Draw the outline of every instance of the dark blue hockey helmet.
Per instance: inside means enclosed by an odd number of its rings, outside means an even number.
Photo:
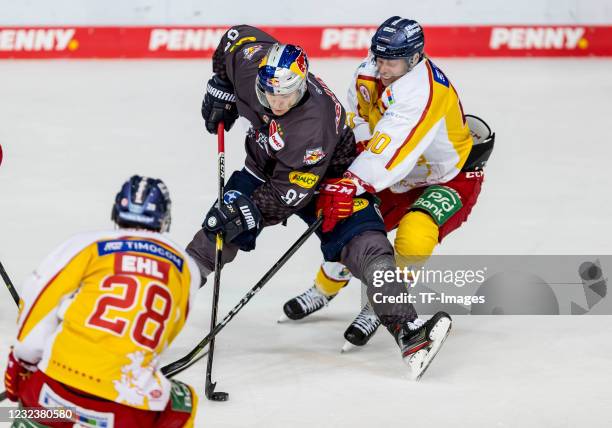
[[[423,54],[424,48],[424,35],[422,27],[414,20],[402,18],[398,16],[393,16],[382,23],[378,28],[372,38],[370,50],[375,57],[389,59],[410,58],[416,53]]]
[[[166,232],[170,229],[171,215],[171,202],[168,190],[162,180],[134,175],[127,181],[123,185],[116,197],[112,210],[111,218],[119,227],[128,228],[141,228],[161,232]]]

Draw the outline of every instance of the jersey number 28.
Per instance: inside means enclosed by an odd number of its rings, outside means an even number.
[[[128,328],[131,339],[142,346],[154,350],[158,345],[170,313],[172,305],[172,297],[167,288],[155,282],[151,282],[146,285],[141,302],[137,302],[140,282],[132,276],[116,274],[105,278],[100,285],[101,290],[112,290],[119,287],[123,289],[121,296],[105,294],[97,299],[93,312],[87,320],[87,325],[107,331],[118,336],[123,336]],[[120,311],[128,311],[134,308],[138,303],[142,308],[133,320],[125,317],[117,316],[110,317],[106,315],[109,310]]]

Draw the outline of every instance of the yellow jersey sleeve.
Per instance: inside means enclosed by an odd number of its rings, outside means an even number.
[[[49,261],[50,268],[44,268],[35,281],[26,284],[29,290],[20,319],[20,327],[16,349],[19,357],[40,355],[38,359],[25,359],[34,363],[49,376],[65,384],[102,398],[145,410],[162,410],[168,401],[171,385],[159,370],[160,355],[181,330],[186,320],[191,298],[197,289],[200,275],[195,264],[185,252],[158,234],[119,231],[111,234],[90,236],[84,242],[66,246]]]

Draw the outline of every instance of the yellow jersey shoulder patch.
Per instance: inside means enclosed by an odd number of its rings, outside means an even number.
[[[367,199],[363,198],[354,198],[353,201],[353,212],[357,212],[364,209],[369,205],[369,201]]]
[[[294,171],[289,172],[289,181],[294,184],[296,184],[301,187],[305,189],[309,189],[313,187],[317,183],[319,176],[315,174],[306,172]]]

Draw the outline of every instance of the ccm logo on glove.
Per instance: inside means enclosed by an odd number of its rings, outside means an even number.
[[[329,179],[324,181],[321,185],[316,203],[316,210],[319,216],[323,216],[324,220],[322,226],[322,231],[326,233],[334,229],[337,223],[344,219],[349,217],[353,212],[354,206],[353,199],[357,190],[356,185],[349,179],[344,178],[340,179]]]

